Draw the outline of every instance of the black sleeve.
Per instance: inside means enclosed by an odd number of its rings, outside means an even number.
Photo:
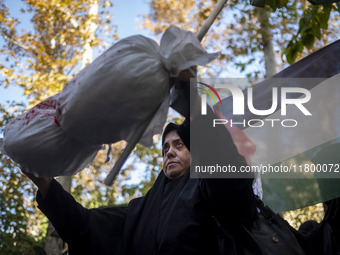
[[[38,208],[43,212],[53,225],[59,235],[69,246],[70,254],[118,254],[121,248],[127,208],[116,207],[92,209],[87,209],[75,201],[73,197],[68,192],[67,193],[57,181],[53,180],[48,192],[43,199],[39,191],[36,198],[38,204]]]
[[[339,197],[334,199],[324,202],[325,210],[325,215],[323,221],[324,222],[330,226],[332,233],[332,238],[334,245],[334,249],[336,250],[337,254],[340,254],[340,199]]]
[[[339,197],[334,199],[326,201],[324,204],[325,208],[325,215],[323,220],[328,222],[331,226],[335,228],[339,231],[340,231],[340,199]]]
[[[183,123],[178,132],[186,146],[189,148],[194,161],[197,154],[200,159],[208,156],[210,158],[205,158],[204,162],[210,165],[230,165],[234,166],[238,169],[246,164],[244,157],[239,154],[230,134],[224,125],[220,125],[213,127],[212,122],[214,118],[217,118],[211,109],[208,107],[207,115],[204,116],[198,115],[189,123],[188,119]],[[240,221],[245,223],[249,222],[255,218],[257,214],[256,205],[252,187],[253,178],[253,174],[250,173],[239,178],[235,178],[227,174],[222,178],[202,178],[200,182],[202,194],[214,214],[222,220],[230,221],[231,218],[236,221]],[[192,132],[202,132],[198,134],[192,136]],[[190,146],[190,139],[194,139],[199,141],[193,141]]]

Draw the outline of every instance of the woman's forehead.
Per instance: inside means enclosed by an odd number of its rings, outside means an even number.
[[[180,137],[177,132],[176,130],[173,130],[171,131],[166,135],[164,140],[164,144],[167,143],[171,142],[171,141],[180,139]]]

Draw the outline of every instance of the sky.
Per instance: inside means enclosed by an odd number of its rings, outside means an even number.
[[[143,14],[147,14],[149,10],[149,7],[146,0],[128,0],[130,1],[123,0],[114,1],[113,16],[113,24],[116,24],[118,27],[118,34],[120,38],[123,38],[135,34],[143,34],[147,36],[151,36],[151,32],[140,28],[138,28],[142,18],[140,16]]]
[[[153,37],[152,36],[151,32],[138,27],[142,19],[141,14],[147,14],[149,10],[149,7],[146,0],[113,0],[114,6],[112,11],[113,15],[112,24],[117,25],[118,29],[118,35],[120,39],[136,34],[142,34],[149,37]],[[6,89],[0,85],[0,104],[3,104],[7,101],[25,101],[25,97],[22,94],[22,89],[18,87],[13,87]],[[25,25],[30,23],[29,17],[25,17],[21,12],[20,14],[20,9],[23,5],[21,0],[5,0],[5,2],[9,8],[13,16],[23,18],[22,27],[24,29]]]

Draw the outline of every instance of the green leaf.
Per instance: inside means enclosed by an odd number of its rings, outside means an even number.
[[[325,7],[322,11],[317,13],[314,18],[315,18],[315,19],[319,26],[323,29],[327,29],[328,27],[328,19],[329,21],[330,10],[327,10]]]
[[[304,45],[309,49],[311,49],[313,46],[315,40],[315,36],[314,35],[309,33],[310,34],[307,34],[301,38],[301,40],[303,44]]]
[[[290,0],[276,0],[277,6],[279,8],[281,8],[287,5],[289,1]]]
[[[266,0],[266,4],[270,6],[273,10],[274,11],[276,11],[277,7],[277,5],[276,0]]]
[[[288,1],[289,0],[251,0],[250,4],[256,7],[262,7],[262,9],[266,5],[270,6],[274,11],[278,8],[281,8],[287,5]]]
[[[287,61],[289,64],[293,64],[295,61],[298,55],[299,52],[300,54],[303,50],[303,45],[301,41],[299,40],[292,40],[287,46],[284,52],[284,54],[286,57]]]
[[[266,3],[266,0],[251,0],[250,4],[251,2],[251,6],[252,5],[256,7],[264,7]]]
[[[298,33],[304,33],[308,28],[308,22],[305,17],[302,17],[299,22],[299,29]]]
[[[301,41],[297,41],[296,44],[296,46],[298,53],[302,53],[303,49],[303,43]]]
[[[293,42],[290,42],[286,48],[284,52],[285,57],[286,55],[287,61],[290,64],[294,63],[295,59],[296,59],[297,53],[294,49],[294,45]]]
[[[321,38],[321,28],[318,26],[312,26],[312,31],[314,36],[320,40]]]

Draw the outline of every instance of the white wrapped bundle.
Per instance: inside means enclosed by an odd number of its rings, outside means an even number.
[[[149,126],[140,142],[146,146],[152,146],[152,136],[157,133],[161,133],[167,114],[168,105],[164,103],[169,93],[170,86],[169,81],[171,77],[176,77],[183,70],[195,65],[203,65],[216,58],[218,54],[207,54],[194,34],[172,26],[163,35],[160,47],[156,42],[141,35],[133,36],[120,40],[79,73],[76,77],[67,84],[61,93],[60,103],[57,118],[64,130],[81,142],[93,144],[113,143],[120,140],[129,140],[140,125],[158,110],[153,122]]]
[[[3,142],[0,141],[2,149],[16,162],[21,165],[22,169],[38,176],[45,176],[72,175],[80,171],[92,161],[103,143],[111,143],[121,140],[129,140],[141,125],[154,116],[140,141],[144,146],[151,146],[153,134],[161,133],[167,116],[170,84],[170,78],[178,76],[180,72],[194,65],[203,65],[216,58],[218,54],[207,54],[200,44],[195,35],[175,27],[170,27],[163,35],[160,46],[154,41],[142,36],[132,36],[122,40],[114,45],[83,70],[65,86],[62,92],[42,102],[15,119],[5,127]]]
[[[66,134],[61,128],[55,116],[59,94],[58,94],[40,103],[25,113],[16,118],[5,127],[3,142],[3,147],[7,155],[11,157],[16,163],[20,164],[22,169],[38,176],[45,176],[52,177],[60,175],[72,175],[80,171],[91,163],[101,146],[99,145],[85,145]]]

